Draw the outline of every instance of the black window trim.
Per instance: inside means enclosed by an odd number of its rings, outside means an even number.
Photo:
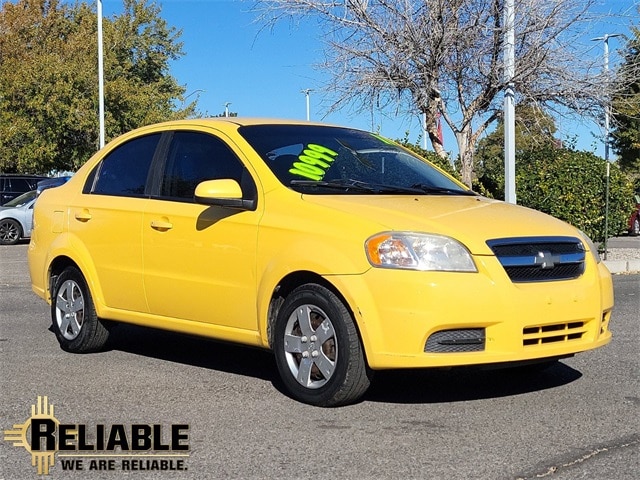
[[[111,196],[127,198],[151,198],[150,191],[152,180],[157,174],[155,171],[155,166],[162,152],[164,135],[164,132],[150,132],[150,134],[138,136],[121,143],[106,153],[94,167],[87,177],[81,194],[96,195]],[[128,143],[144,137],[160,134],[160,137],[154,151],[145,182],[145,189],[143,194],[133,194],[125,195],[121,194],[95,193],[96,183],[105,160],[112,152]]]
[[[150,170],[149,185],[148,194],[150,199],[184,203],[191,203],[198,204],[195,198],[189,199],[165,196],[160,194],[168,160],[168,156],[171,144],[175,133],[181,132],[196,133],[212,136],[224,143],[237,160],[242,166],[242,180],[240,184],[243,194],[241,202],[243,210],[256,211],[258,204],[257,183],[246,163],[240,157],[225,139],[220,135],[210,132],[189,128],[182,128],[164,132],[162,137],[159,142]],[[248,188],[252,191],[247,192]]]

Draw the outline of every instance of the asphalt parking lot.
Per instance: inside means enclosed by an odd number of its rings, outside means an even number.
[[[542,372],[525,375],[515,370],[473,370],[381,372],[360,404],[334,409],[320,409],[295,402],[282,393],[273,357],[267,352],[131,326],[119,326],[107,352],[75,356],[62,351],[49,327],[49,307],[30,290],[26,261],[27,244],[0,248],[0,428],[4,433],[0,446],[0,480],[39,478],[30,453],[8,432],[29,419],[38,396],[47,396],[59,423],[83,427],[93,443],[102,424],[107,431],[115,425],[161,425],[166,443],[172,443],[167,434],[172,425],[186,426],[188,450],[164,456],[165,465],[140,455],[134,459],[113,457],[113,464],[95,462],[97,456],[72,457],[58,451],[46,479],[115,479],[125,475],[138,479],[224,479],[228,478],[331,479],[606,479],[635,480],[640,470],[640,275],[615,276],[616,309],[612,321],[613,341],[603,348],[568,359]],[[63,460],[77,462],[63,470]]]

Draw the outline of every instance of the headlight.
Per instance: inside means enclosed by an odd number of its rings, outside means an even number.
[[[587,245],[588,248],[592,254],[596,263],[601,263],[602,260],[600,256],[597,248],[593,242],[583,231],[579,230],[578,230],[582,238]]]
[[[384,232],[370,238],[365,242],[367,256],[371,264],[376,267],[415,270],[432,271],[478,272],[470,253],[462,244],[452,238],[439,235],[408,232]]]

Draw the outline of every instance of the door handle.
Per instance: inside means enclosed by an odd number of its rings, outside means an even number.
[[[156,230],[161,231],[167,231],[173,228],[173,224],[171,223],[167,220],[153,220],[155,221],[151,221],[151,227]]]
[[[89,221],[92,217],[92,216],[87,209],[83,209],[82,211],[78,212],[76,212],[74,216],[76,220],[83,222],[85,222]]]

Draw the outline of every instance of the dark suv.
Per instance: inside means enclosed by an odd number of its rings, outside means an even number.
[[[20,195],[31,190],[35,190],[38,182],[47,178],[48,177],[33,175],[9,174],[0,174],[0,205],[3,205]]]

